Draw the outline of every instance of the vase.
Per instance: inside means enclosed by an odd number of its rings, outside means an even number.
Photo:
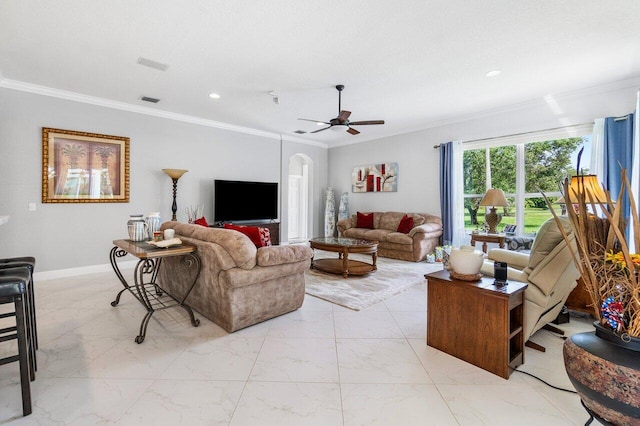
[[[563,349],[565,368],[570,379],[590,417],[586,424],[590,424],[594,417],[604,424],[627,425],[640,425],[640,339],[629,337],[624,340],[611,330],[595,322],[595,332],[576,333],[564,342]]]
[[[154,235],[154,232],[158,231],[161,225],[161,218],[159,212],[151,212],[146,215],[145,222],[147,225],[147,230],[149,239],[153,239]]]
[[[324,237],[333,237],[335,232],[335,201],[334,192],[332,188],[328,188],[326,194],[325,217]]]
[[[130,215],[127,225],[129,237],[130,240],[135,242],[140,241],[144,241],[147,239],[148,233],[147,229],[148,227],[144,219],[142,214],[137,215]]]
[[[472,246],[464,246],[464,245],[459,248],[453,248],[448,255],[448,260],[449,268],[458,274],[467,275],[476,275],[480,272],[484,259],[484,253],[476,249]],[[444,247],[443,249],[443,259],[444,257]]]
[[[340,199],[339,211],[338,216],[338,220],[348,219],[349,217],[349,207],[348,194],[347,192],[343,192]]]

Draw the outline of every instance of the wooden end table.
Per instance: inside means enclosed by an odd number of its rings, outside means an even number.
[[[123,292],[128,290],[146,309],[147,313],[141,322],[139,335],[135,337],[135,342],[139,344],[144,341],[149,320],[155,311],[180,306],[189,314],[192,325],[196,327],[200,324],[200,320],[196,319],[191,308],[184,303],[194,286],[200,273],[201,261],[193,245],[183,244],[166,248],[159,248],[146,242],[137,242],[122,239],[113,241],[114,246],[110,252],[110,261],[114,271],[124,288],[120,290],[111,305],[117,306]],[[164,257],[182,256],[185,263],[193,272],[193,282],[186,294],[181,297],[169,293],[156,282],[158,272]],[[130,285],[124,277],[117,264],[117,259],[125,256],[131,254],[139,259],[135,267],[134,276],[134,285]],[[145,277],[149,278],[145,283]]]
[[[377,257],[377,241],[372,241],[359,239],[335,237],[319,237],[310,240],[310,247],[313,249],[323,250],[338,253],[338,258],[312,259],[312,267],[324,272],[343,275],[345,278],[351,275],[363,275],[377,271],[376,261]],[[361,261],[349,259],[349,253],[372,254],[372,264]]]
[[[524,294],[527,284],[513,281],[502,287],[495,286],[493,277],[483,277],[477,281],[464,281],[451,278],[448,271],[444,270],[425,275],[427,282],[427,345],[433,347],[506,379],[514,369],[524,363]]]
[[[506,234],[474,233],[469,234],[471,237],[470,244],[475,247],[476,242],[483,242],[482,248],[483,252],[487,254],[487,243],[495,243],[499,244],[500,249],[505,247],[505,242]]]

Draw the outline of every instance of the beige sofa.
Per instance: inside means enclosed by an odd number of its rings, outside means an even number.
[[[386,257],[417,262],[424,260],[429,253],[433,253],[440,240],[442,233],[442,222],[440,217],[425,213],[381,212],[374,212],[373,229],[363,228],[357,228],[357,215],[338,221],[337,226],[339,236],[378,241],[378,255]],[[405,214],[414,218],[414,227],[406,234],[397,231],[399,223]]]
[[[305,291],[304,273],[309,269],[313,252],[308,246],[300,245],[272,246],[257,248],[245,234],[234,230],[173,222],[167,222],[161,225],[161,230],[173,228],[176,236],[186,243],[195,245],[202,264],[200,275],[186,302],[192,308],[230,333],[237,330],[298,309],[303,303]],[[188,269],[178,256],[163,259],[157,281],[171,294],[184,295],[192,280]]]

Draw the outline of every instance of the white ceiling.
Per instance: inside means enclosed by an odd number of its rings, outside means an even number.
[[[560,0],[422,0],[226,0],[0,0],[0,76],[6,88],[20,82],[278,134],[286,138],[319,142],[330,146],[385,137],[426,128],[472,114],[502,108],[556,94],[598,86],[640,76],[640,0]],[[385,119],[386,125],[359,126],[360,136],[328,131],[297,136],[294,130],[317,131],[317,124],[296,120],[301,117],[326,121],[338,115],[336,84],[345,84],[341,108],[352,112],[350,121]],[[141,57],[169,65],[165,72],[136,64]],[[162,99],[155,105],[139,100],[142,95]],[[268,91],[278,91],[280,104],[274,104]],[[490,79],[484,75],[495,68],[503,73]],[[217,92],[222,98],[213,101],[207,94]]]

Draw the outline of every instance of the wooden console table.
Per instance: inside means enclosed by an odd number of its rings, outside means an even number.
[[[483,242],[482,248],[483,252],[487,254],[487,243],[495,243],[499,244],[500,249],[505,247],[505,238],[506,238],[505,234],[499,234],[477,233],[470,233],[471,240],[470,241],[471,246],[475,246],[476,242]]]
[[[509,282],[506,286],[498,287],[493,284],[494,278],[484,277],[474,282],[452,279],[447,270],[424,275],[427,280],[427,345],[433,347],[504,378],[508,379],[512,370],[524,363],[523,319],[524,315],[524,291],[528,284],[517,282]]]

